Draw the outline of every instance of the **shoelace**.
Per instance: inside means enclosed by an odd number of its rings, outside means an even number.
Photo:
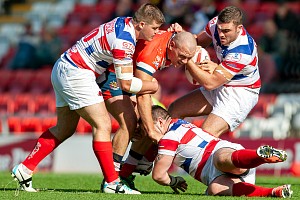
[[[17,183],[16,184],[16,188],[14,194],[15,198],[16,197],[18,196],[20,191],[20,187],[21,187],[18,181],[13,179],[13,180],[9,182],[5,185],[4,190],[5,191],[8,185],[9,185],[13,182]]]

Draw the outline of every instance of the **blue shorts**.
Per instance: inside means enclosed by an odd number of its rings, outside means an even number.
[[[97,83],[100,88],[101,89],[104,100],[107,100],[113,97],[123,95],[132,96],[136,94],[129,93],[122,90],[121,89],[118,85],[116,76],[114,72],[113,72],[108,71],[104,73],[105,77],[104,81]]]

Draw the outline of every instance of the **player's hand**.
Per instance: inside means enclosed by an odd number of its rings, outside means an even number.
[[[134,133],[133,137],[131,139],[132,143],[133,142],[140,140],[144,137],[145,137],[146,133],[144,133],[144,129],[140,128],[143,126],[141,126],[141,122],[140,120],[137,124],[137,126]]]
[[[163,136],[163,134],[156,131],[150,131],[152,132],[148,132],[148,137],[154,142],[152,143],[158,144],[158,143]]]
[[[208,73],[212,74],[217,67],[219,65],[210,60],[203,60],[200,64],[199,62],[199,67],[203,70],[208,72]]]
[[[175,193],[177,194],[181,193],[177,190],[183,191],[181,192],[185,192],[187,189],[188,184],[186,182],[181,176],[176,176],[176,177],[169,175],[170,179],[171,179],[170,186]]]
[[[182,32],[183,30],[182,26],[177,23],[173,24],[171,24],[169,28],[166,30],[169,32]]]

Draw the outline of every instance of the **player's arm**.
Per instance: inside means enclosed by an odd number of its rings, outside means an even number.
[[[187,186],[188,186],[186,182],[182,177],[178,176],[175,177],[168,174],[168,171],[172,164],[174,157],[175,156],[160,154],[157,155],[152,173],[152,177],[154,181],[155,181],[159,184],[165,186],[170,186],[176,194],[180,192],[177,190],[181,190],[183,192],[185,192],[187,190]]]
[[[155,131],[154,125],[151,112],[152,106],[152,100],[150,94],[138,94],[137,97],[137,106],[143,125],[144,129],[148,136],[150,138],[155,142],[157,143],[161,138],[163,136],[162,134]],[[139,78],[144,81],[151,81],[153,78],[153,76],[148,74],[141,70],[138,70],[138,68],[135,72],[135,76]]]
[[[190,59],[186,65],[186,67],[194,79],[207,90],[212,90],[228,82],[233,76],[233,74],[229,73],[223,66],[213,62],[213,61],[208,60],[204,60],[201,64],[200,62],[200,67],[191,60]],[[215,68],[215,70],[211,74],[206,71],[205,69],[209,69],[210,68]]]
[[[210,36],[207,36],[209,35],[205,32],[207,31],[202,31],[198,34],[197,35],[196,40],[197,38],[197,44],[203,47],[204,48],[208,47],[212,42],[212,40]]]
[[[158,89],[159,85],[156,79],[147,80],[143,80],[139,78],[133,76],[133,65],[131,61],[130,63],[126,64],[115,64],[115,69],[116,75],[119,85],[122,90],[130,93],[139,94],[150,94],[155,93]]]
[[[168,171],[172,164],[174,157],[175,156],[160,154],[158,154],[155,160],[154,167],[152,172],[152,176],[153,180],[157,182],[158,184],[166,186],[170,186],[169,185],[171,181],[169,176]]]

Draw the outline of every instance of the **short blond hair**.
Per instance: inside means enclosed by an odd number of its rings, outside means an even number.
[[[154,20],[157,24],[161,24],[165,23],[165,18],[163,14],[160,9],[156,6],[152,4],[148,3],[146,3],[139,7],[137,11],[134,13],[133,20],[138,23],[142,21],[148,23],[148,24],[152,24]]]

